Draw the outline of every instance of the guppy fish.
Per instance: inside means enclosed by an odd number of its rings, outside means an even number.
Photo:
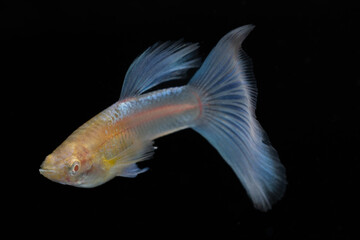
[[[153,140],[162,136],[190,127],[207,139],[210,144],[214,147],[237,175],[257,209],[265,211],[271,208],[272,204],[283,196],[286,186],[285,169],[279,160],[278,154],[271,144],[266,134],[255,117],[255,112],[257,93],[256,83],[252,71],[250,60],[241,48],[241,44],[255,26],[247,25],[233,30],[224,36],[213,49],[187,85],[148,92],[147,91],[164,82],[182,78],[188,69],[199,67],[201,61],[195,56],[198,44],[188,44],[180,42],[168,42],[155,44],[134,60],[126,74],[119,101],[98,114],[76,130],[44,160],[41,166],[40,173],[51,180],[59,183],[88,188],[100,185],[117,176],[134,177],[147,170],[138,168],[136,163],[150,158],[154,153]]]

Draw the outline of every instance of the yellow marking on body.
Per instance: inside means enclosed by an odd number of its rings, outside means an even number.
[[[109,160],[104,157],[103,158],[103,164],[107,172],[109,170],[116,164],[117,160],[116,158],[109,159]]]

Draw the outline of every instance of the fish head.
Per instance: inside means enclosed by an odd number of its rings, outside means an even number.
[[[53,151],[54,152],[47,156],[41,165],[39,170],[41,174],[50,180],[58,183],[80,187],[88,187],[93,180],[93,176],[91,160],[89,157],[88,151],[82,146],[75,144],[70,144],[65,142]]]

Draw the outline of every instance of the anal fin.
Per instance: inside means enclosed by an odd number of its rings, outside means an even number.
[[[120,172],[117,176],[127,177],[130,178],[134,178],[139,174],[147,171],[150,168],[144,168],[140,169],[137,165],[137,164],[133,163],[135,164],[131,164],[122,169],[121,174]]]

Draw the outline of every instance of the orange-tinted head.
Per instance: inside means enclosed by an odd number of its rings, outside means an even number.
[[[92,173],[91,171],[92,165],[88,158],[87,150],[82,147],[80,147],[73,143],[64,142],[51,154],[47,156],[43,163],[41,164],[40,173],[47,178],[58,183],[70,185],[80,187],[87,187],[87,183],[90,181]]]

